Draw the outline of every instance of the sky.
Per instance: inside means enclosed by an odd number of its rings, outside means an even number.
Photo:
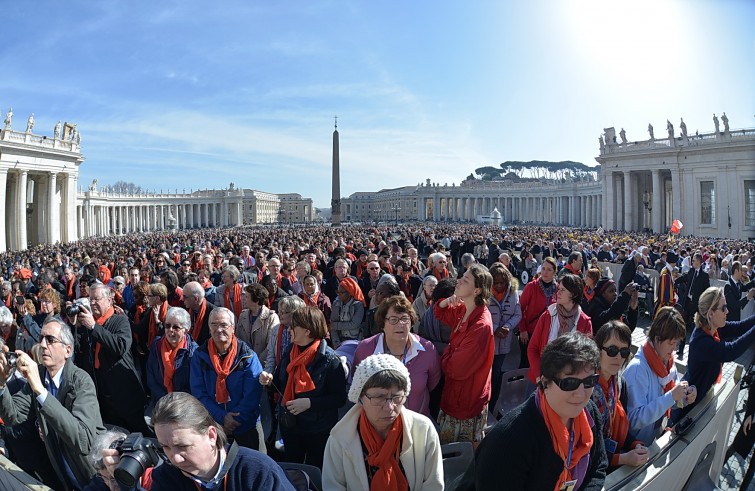
[[[192,190],[235,186],[277,193],[295,192],[313,198],[316,207],[330,206],[332,133],[336,114],[340,139],[341,195],[416,184],[429,178],[441,184],[459,183],[476,168],[508,161],[573,160],[593,166],[599,151],[598,138],[605,127],[625,128],[628,141],[648,139],[647,126],[652,122],[657,138],[665,137],[667,118],[678,128],[683,117],[690,134],[713,131],[712,115],[726,112],[732,129],[755,127],[755,4],[752,0],[620,1],[495,0],[453,1],[228,0],[223,2],[116,0],[31,1],[0,4],[0,111],[14,110],[14,128],[24,130],[27,115],[35,113],[34,133],[51,136],[57,120],[78,124],[85,161],[80,168],[79,184],[86,186],[96,177],[100,187],[123,179],[150,190]]]

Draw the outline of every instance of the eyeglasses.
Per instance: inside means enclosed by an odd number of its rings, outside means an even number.
[[[174,324],[164,324],[165,331],[166,330],[181,330],[184,328],[180,325]]]
[[[232,327],[233,326],[229,323],[210,323],[210,327],[213,329],[218,330],[226,330]]]
[[[40,341],[43,340],[47,343],[48,346],[57,343],[62,343],[62,341],[54,336],[52,335],[43,335],[40,337]]]
[[[386,397],[382,396],[371,396],[366,394],[364,395],[369,401],[371,406],[377,407],[381,407],[389,403],[395,406],[401,405],[405,400],[407,396],[403,394]]]
[[[392,316],[386,318],[387,323],[394,326],[399,324],[400,323],[406,325],[410,324],[412,319],[408,316],[404,317]]]
[[[381,268],[377,267],[369,267],[368,270],[378,270]]]
[[[560,379],[554,377],[552,380],[562,391],[570,392],[578,389],[580,385],[583,385],[585,389],[593,388],[597,383],[599,379],[599,374],[594,374],[583,379],[581,379],[574,377],[568,377]]]
[[[631,352],[629,347],[619,348],[616,346],[612,345],[607,347],[602,347],[602,351],[603,349],[609,357],[614,357],[620,353],[622,358],[627,359]]]

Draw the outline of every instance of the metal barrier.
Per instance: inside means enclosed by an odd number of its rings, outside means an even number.
[[[0,490],[5,491],[54,491],[47,486],[41,483],[27,474],[4,456],[0,455]]]

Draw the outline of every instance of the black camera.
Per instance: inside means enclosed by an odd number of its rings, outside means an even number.
[[[15,367],[18,359],[18,355],[14,352],[6,352],[8,353],[4,353],[7,363],[10,367]]]
[[[83,309],[91,311],[89,304],[83,301],[83,299],[78,299],[70,305],[65,307],[65,314],[70,317],[73,317],[79,314]]]
[[[115,449],[119,452],[120,458],[120,462],[114,473],[115,479],[121,484],[129,488],[134,488],[137,484],[140,478],[148,468],[156,466],[160,462],[161,458],[160,446],[155,439],[143,437],[141,433],[136,432],[130,434],[124,439],[114,441],[110,447]]]

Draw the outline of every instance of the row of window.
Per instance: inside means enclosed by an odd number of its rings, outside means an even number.
[[[714,181],[700,181],[700,202],[701,224],[706,225],[712,225],[716,223],[716,201]],[[755,227],[755,180],[744,180],[744,225],[747,227]],[[739,210],[734,210],[735,213],[739,213]]]

